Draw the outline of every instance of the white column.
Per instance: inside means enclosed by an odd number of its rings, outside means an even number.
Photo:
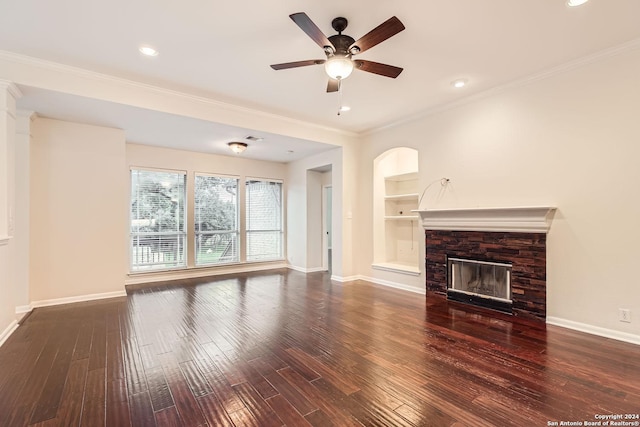
[[[32,123],[36,116],[35,112],[17,110],[15,149],[13,159],[15,183],[13,195],[10,199],[9,206],[14,207],[9,211],[10,219],[13,214],[14,232],[12,242],[13,249],[9,252],[12,256],[11,263],[14,270],[14,276],[12,281],[15,285],[15,295],[16,315],[20,318],[31,310],[30,303],[29,280],[30,198],[30,164],[31,136]]]
[[[12,156],[14,155],[16,124],[16,101],[22,94],[14,83],[8,81],[0,80],[0,245],[7,244],[13,234],[14,228],[13,206],[11,206],[12,198],[14,191],[15,180],[12,173],[13,167]]]

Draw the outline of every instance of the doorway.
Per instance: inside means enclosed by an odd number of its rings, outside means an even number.
[[[323,268],[331,274],[332,272],[332,186],[326,185],[323,188],[323,209],[322,213],[323,221]]]

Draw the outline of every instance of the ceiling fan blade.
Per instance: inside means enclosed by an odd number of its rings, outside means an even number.
[[[332,47],[335,52],[335,48],[326,36],[316,25],[305,13],[301,12],[302,13],[295,13],[290,15],[290,18],[312,39],[322,48],[326,46]]]
[[[327,93],[335,92],[339,91],[340,85],[340,81],[336,79],[329,79],[328,82],[327,89]]]
[[[271,65],[271,69],[278,70],[292,68],[307,66],[312,65],[318,65],[322,64],[326,62],[326,60],[305,60],[301,61],[291,62],[286,63],[276,64]]]
[[[353,48],[356,45],[359,49],[359,53],[361,53],[384,41],[405,29],[405,27],[397,17],[394,16],[389,19],[363,36],[351,45],[349,49]]]
[[[392,78],[396,78],[403,70],[403,68],[393,66],[376,62],[363,60],[354,60],[357,69],[368,72]]]

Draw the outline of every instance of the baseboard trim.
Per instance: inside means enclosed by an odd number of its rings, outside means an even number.
[[[292,270],[304,273],[309,273],[322,272],[327,271],[327,269],[322,267],[309,268],[305,268],[296,266],[289,264],[288,263],[287,268]]]
[[[33,307],[30,303],[29,305],[17,306],[15,309],[16,316],[17,315],[22,315],[28,313],[32,311]]]
[[[5,342],[18,327],[18,323],[14,320],[9,324],[5,330],[0,333],[0,348]]]
[[[30,313],[32,312],[33,308],[31,304],[28,305],[18,306],[15,309],[16,319],[18,323],[21,323],[24,318]]]
[[[422,287],[418,288],[406,285],[406,284],[385,280],[371,277],[361,276],[360,280],[363,280],[380,285],[396,289],[404,290],[410,292],[423,295],[426,295],[426,289]]]
[[[45,300],[35,301],[31,302],[31,307],[34,308],[44,307],[67,304],[112,298],[125,296],[127,295],[125,289],[120,291],[109,292],[103,293],[91,294],[69,297]]]
[[[555,317],[547,317],[546,322],[548,324],[562,327],[594,335],[603,337],[638,345],[640,345],[640,336],[633,334],[595,326],[573,321]]]
[[[342,283],[355,281],[360,280],[362,276],[357,275],[344,277],[340,276],[332,275],[330,279],[334,281],[340,282]]]
[[[384,280],[361,275],[355,275],[353,276],[342,277],[338,276],[331,276],[331,280],[343,283],[347,282],[351,282],[360,280],[369,282],[391,288],[398,289],[422,295],[426,295],[426,289],[413,287],[401,283]]]

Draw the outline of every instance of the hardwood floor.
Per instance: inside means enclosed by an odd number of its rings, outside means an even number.
[[[0,349],[0,426],[362,426],[490,426],[547,426],[549,421],[597,421],[596,415],[640,413],[640,347],[559,328],[514,319],[508,316],[362,282],[343,284],[329,282],[327,274],[279,270],[144,288],[131,292],[129,296],[96,302],[36,309]]]

